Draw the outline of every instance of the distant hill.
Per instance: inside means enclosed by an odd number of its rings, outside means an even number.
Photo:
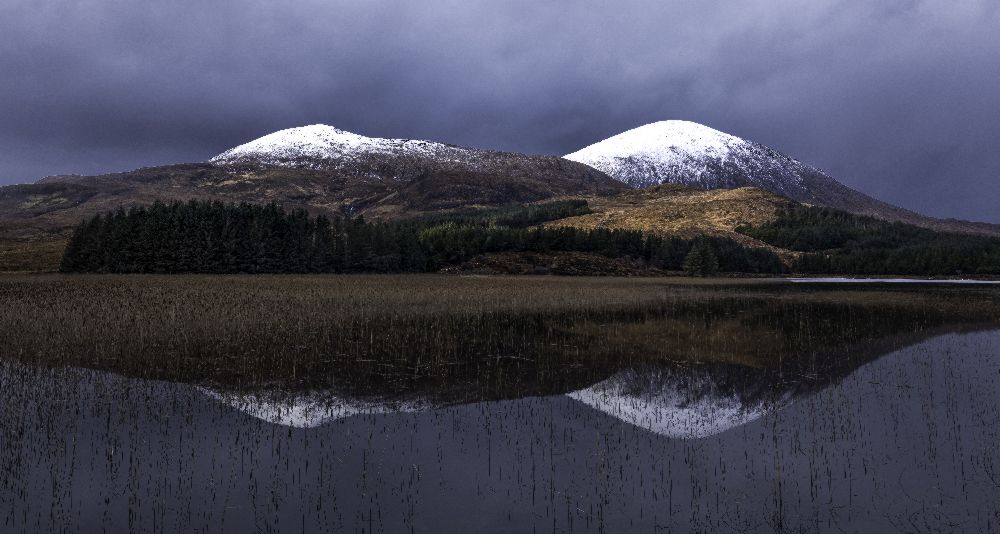
[[[560,158],[464,148],[440,143],[369,138],[319,125],[280,131],[225,152],[209,162],[155,167],[98,176],[62,176],[46,178],[34,184],[0,187],[0,237],[23,239],[41,236],[63,236],[83,218],[112,209],[163,201],[198,199],[232,202],[276,203],[288,208],[304,208],[314,213],[386,217],[474,206],[491,206],[534,202],[562,196],[612,194],[627,188],[594,168]]]
[[[929,218],[876,200],[840,184],[822,172],[768,148],[691,122],[669,121],[639,127],[562,158],[474,149],[430,141],[370,138],[321,124],[279,131],[230,149],[206,162],[162,166],[96,176],[63,175],[46,178],[35,183],[0,187],[0,271],[53,269],[73,226],[98,213],[161,201],[216,200],[231,203],[275,203],[287,209],[301,208],[316,214],[392,219],[457,210],[536,203],[552,199],[586,198],[595,213],[548,224],[587,227],[625,228],[687,237],[705,233],[767,248],[774,248],[733,230],[738,226],[764,224],[778,211],[796,202],[826,206],[943,231],[1000,235],[1000,225]]]
[[[796,160],[768,147],[693,122],[672,120],[648,124],[614,136],[567,155],[566,159],[589,165],[634,188],[639,188],[662,184],[674,184],[709,189],[730,189],[742,187],[756,187],[803,203],[836,208],[853,213],[912,224],[942,231],[1000,235],[1000,225],[928,217],[872,198],[840,183],[820,170]]]

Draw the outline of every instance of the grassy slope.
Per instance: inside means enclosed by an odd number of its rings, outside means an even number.
[[[0,239],[34,239],[57,236],[66,237],[81,220],[118,208],[148,204],[157,201],[216,200],[224,202],[276,203],[288,209],[299,208],[329,216],[343,214],[387,217],[472,206],[490,206],[535,202],[559,196],[609,194],[625,189],[623,185],[586,166],[551,157],[508,155],[494,167],[478,170],[427,167],[426,162],[392,161],[356,169],[311,170],[274,167],[229,167],[206,164],[172,165],[92,177],[54,177],[32,184],[0,187]],[[403,179],[397,175],[404,172],[411,173]]]
[[[688,238],[704,235],[726,237],[749,246],[770,249],[783,258],[788,259],[794,254],[736,232],[736,228],[742,225],[759,225],[773,221],[779,209],[795,205],[795,201],[755,188],[741,188],[729,190],[705,190],[673,185],[662,185],[645,189],[631,190],[612,196],[587,198],[593,213],[551,222],[549,226],[569,226],[583,228],[629,229]]]
[[[706,234],[741,239],[735,228],[741,225],[755,225],[773,221],[778,209],[797,204],[785,198],[756,188],[743,188],[728,190],[704,190],[671,185],[665,185],[647,189],[631,190],[610,197],[589,197],[588,201],[593,213],[586,215],[559,220],[550,224],[554,226],[572,226],[584,228],[602,227],[638,230],[685,237],[694,237],[701,234]]]

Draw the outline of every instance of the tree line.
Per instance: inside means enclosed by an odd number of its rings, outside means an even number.
[[[804,253],[791,265],[794,271],[809,274],[888,274],[929,276],[946,275],[1000,275],[1000,238],[985,236],[945,233],[898,222],[891,222],[827,208],[801,206],[781,211],[772,223],[756,227],[739,228],[740,232],[775,246]]]
[[[767,250],[746,247],[731,239],[714,237],[685,239],[625,230],[530,226],[539,223],[589,211],[584,201],[564,201],[494,210],[462,211],[449,218],[442,214],[392,222],[369,222],[362,218],[312,216],[303,210],[287,211],[276,205],[228,204],[217,202],[192,201],[180,203],[157,203],[94,216],[77,226],[64,254],[61,266],[62,272],[137,273],[277,273],[432,272],[482,254],[513,251],[552,252],[568,251],[592,253],[608,257],[638,259],[655,268],[705,275],[717,272],[778,273],[787,270],[778,257]]]

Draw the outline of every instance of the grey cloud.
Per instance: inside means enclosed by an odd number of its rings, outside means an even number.
[[[988,0],[867,2],[860,0],[801,2],[789,0],[708,1],[584,0],[565,2],[452,0],[412,2],[401,0],[244,0],[144,2],[125,0],[6,0],[0,12],[0,183],[22,182],[57,173],[96,173],[164,163],[202,160],[236,144],[280,128],[319,122],[374,136],[424,138],[474,146],[555,154],[566,153],[629,128],[664,118],[687,118],[769,145],[822,168],[849,185],[899,205],[932,214],[998,222],[1000,154],[995,148],[1000,132],[1000,62],[1000,14]]]

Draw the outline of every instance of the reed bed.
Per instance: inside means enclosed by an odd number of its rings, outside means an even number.
[[[0,356],[46,366],[79,366],[110,370],[138,377],[188,381],[239,388],[279,384],[288,388],[339,387],[387,395],[424,387],[442,394],[471,380],[501,396],[519,387],[535,392],[565,389],[633,363],[650,361],[734,363],[767,368],[807,358],[814,367],[822,355],[849,345],[947,330],[1000,324],[1000,291],[990,288],[804,288],[771,281],[525,277],[464,277],[427,275],[198,276],[114,275],[81,276],[39,275],[0,277]]]

